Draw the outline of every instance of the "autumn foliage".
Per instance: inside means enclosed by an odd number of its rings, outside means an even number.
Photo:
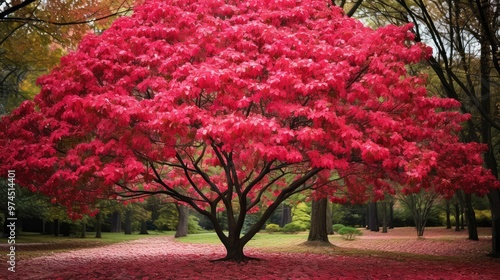
[[[316,196],[327,196],[339,202],[377,199],[400,188],[405,192],[418,192],[422,187],[448,195],[459,189],[471,192],[485,193],[496,180],[481,166],[483,147],[475,143],[460,143],[458,137],[462,122],[469,117],[455,110],[461,105],[457,101],[428,96],[425,77],[409,75],[406,66],[428,57],[432,49],[412,40],[411,25],[401,27],[391,26],[375,30],[365,27],[361,22],[344,16],[341,9],[330,7],[323,0],[173,1],[149,0],[136,9],[132,17],[122,17],[101,35],[88,35],[82,42],[77,51],[66,56],[52,73],[39,79],[41,91],[34,101],[27,101],[1,122],[0,156],[3,170],[16,168],[19,182],[32,189],[52,196],[54,201],[80,213],[92,210],[88,207],[99,198],[120,197],[140,197],[162,192],[191,206],[211,219],[230,256],[230,247],[243,247],[283,200],[300,191],[314,188]],[[239,237],[246,213],[261,211],[262,219],[243,238]],[[214,215],[219,210],[228,211],[229,236],[224,235]]]

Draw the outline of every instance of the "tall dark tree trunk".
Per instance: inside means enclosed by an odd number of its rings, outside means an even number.
[[[454,207],[455,205],[455,231],[460,231],[460,210],[458,202],[455,202]]]
[[[388,227],[389,229],[393,229],[394,227],[393,223],[394,213],[394,202],[392,198],[389,204],[389,218]]]
[[[147,221],[141,221],[141,228],[139,234],[149,234],[147,230]]]
[[[476,1],[478,6],[478,10],[481,20],[482,26],[480,38],[481,46],[480,69],[481,77],[481,106],[487,116],[491,116],[491,63],[495,65],[498,73],[498,52],[491,53],[492,47],[494,52],[498,45],[490,42],[491,37],[495,42],[495,36],[488,32],[489,28],[484,28],[495,22],[489,22],[486,18],[495,18],[489,1]],[[500,257],[500,190],[490,190],[488,197],[491,209],[492,230],[491,234],[492,238],[491,255],[495,257]],[[491,123],[483,117],[481,117],[481,140],[488,146],[488,150],[485,152],[484,159],[486,165],[491,171],[496,178],[498,178],[497,162],[494,155],[495,149],[493,142],[493,136],[491,130]],[[493,54],[495,59],[491,58]]]
[[[450,229],[453,227],[451,227],[451,223],[450,214],[451,216],[450,209],[450,203],[448,199],[446,202],[446,229]]]
[[[184,237],[188,235],[188,229],[189,213],[189,209],[186,205],[176,204],[176,206],[178,213],[178,221],[176,229],[175,238]]]
[[[55,237],[59,236],[60,228],[60,223],[58,219],[55,219],[53,224],[54,232],[54,236],[57,236]]]
[[[370,203],[366,204],[365,210],[363,214],[363,219],[365,223],[363,226],[364,228],[369,229],[370,229],[370,217],[369,219],[370,213]]]
[[[117,211],[113,213],[111,217],[111,232],[121,232],[121,216],[120,212]]]
[[[85,238],[86,236],[86,224],[87,223],[83,222],[82,227],[80,234],[80,238]]]
[[[383,226],[382,233],[386,233],[388,232],[387,219],[387,203],[388,202],[384,201],[381,203],[382,211],[382,224]]]
[[[95,227],[96,233],[95,238],[102,238],[102,214],[100,211],[96,216],[96,223]]]
[[[322,199],[312,201],[311,224],[310,230],[309,232],[308,241],[318,241],[322,242],[329,243],[327,230],[326,227],[326,216],[328,202],[326,198],[320,198]]]
[[[468,234],[469,235],[468,239],[472,240],[477,241],[479,240],[478,235],[475,216],[475,212],[473,208],[472,201],[472,195],[470,194],[465,194],[465,213],[467,222],[467,226]]]
[[[500,257],[500,190],[496,189],[491,189],[488,195],[489,202],[490,201],[492,217],[492,244],[491,257]]]
[[[284,227],[284,226],[292,221],[292,210],[290,206],[286,204],[283,203],[282,206],[282,214],[280,222],[280,227]]]
[[[60,232],[63,236],[67,237],[70,236],[70,224],[66,222],[62,222],[61,224],[60,222]]]
[[[377,205],[377,203],[375,202],[371,202],[369,203],[368,220],[369,221],[368,223],[369,229],[372,231],[376,231],[376,232],[380,231],[378,220]]]
[[[126,235],[132,234],[132,210],[129,206],[126,210],[125,215],[125,226],[124,231]]]
[[[334,234],[332,226],[333,226],[333,220],[332,222],[333,214],[333,204],[327,201],[326,214],[326,226],[327,234],[330,235]]]
[[[465,209],[463,206],[461,210],[460,222],[461,230],[464,230],[465,228],[465,218],[464,220],[465,215],[464,212],[465,214]]]

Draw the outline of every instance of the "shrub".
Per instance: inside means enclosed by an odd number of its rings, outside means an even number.
[[[203,231],[203,229],[199,224],[199,218],[193,215],[189,215],[188,222],[188,234],[194,234],[199,233]]]
[[[269,233],[279,232],[280,230],[280,229],[279,225],[275,224],[268,224],[265,229]]]
[[[295,233],[306,230],[308,229],[303,225],[300,225],[302,224],[296,222],[292,222],[292,223],[287,224],[283,227],[282,232],[287,233]]]
[[[345,227],[345,225],[341,224],[334,224],[332,227],[333,231],[337,233],[339,233],[339,231],[340,229]]]
[[[310,228],[310,224],[311,216],[310,217],[311,211],[311,206],[306,203],[302,202],[293,207],[292,212],[292,223],[300,225],[300,227],[304,227],[303,231],[304,230],[306,230]]]
[[[482,227],[491,227],[492,221],[491,214],[491,210],[475,210],[475,213],[476,225]]]
[[[354,237],[357,235],[362,235],[362,233],[359,229],[351,227],[344,227],[340,229],[338,233],[341,234],[344,239],[349,240],[354,240]]]

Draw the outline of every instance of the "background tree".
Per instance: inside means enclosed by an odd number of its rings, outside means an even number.
[[[428,62],[441,86],[434,91],[439,94],[461,101],[461,111],[474,115],[467,123],[467,127],[461,137],[463,141],[480,141],[488,146],[488,151],[484,155],[486,165],[498,179],[498,158],[500,154],[496,148],[500,142],[498,115],[500,73],[498,48],[500,40],[499,27],[500,2],[496,0],[473,1],[473,0],[448,1],[406,0],[380,0],[376,1],[364,1],[357,11],[357,16],[364,17],[375,25],[384,25],[389,22],[398,24],[413,23],[417,41],[425,42],[434,47],[434,54]],[[496,189],[491,189],[488,194],[490,202],[493,222],[492,231],[492,255],[496,256],[500,255],[500,192]]]
[[[427,190],[446,193],[462,188],[466,192],[486,192],[485,188],[496,187],[497,181],[481,166],[483,146],[473,143],[460,143],[458,137],[462,122],[468,118],[455,110],[461,105],[455,100],[429,97],[425,88],[425,78],[408,73],[406,66],[428,57],[431,49],[413,41],[412,26],[390,26],[376,30],[364,27],[359,21],[344,16],[343,11],[320,1],[192,1],[172,2],[151,0],[136,8],[132,17],[122,17],[100,35],[87,36],[76,51],[63,58],[59,67],[40,80],[42,90],[33,102],[25,102],[1,122],[0,156],[3,172],[7,167],[18,170],[20,183],[34,191],[45,192],[70,209],[73,218],[78,218],[82,212],[92,212],[89,206],[94,200],[104,197],[144,197],[148,195],[164,194],[190,206],[210,220],[227,253],[223,260],[244,261],[243,247],[260,229],[281,203],[296,193],[312,190],[317,199],[326,196],[337,202],[363,202],[372,197],[394,192],[392,182],[402,185],[411,193]],[[241,234],[246,215],[260,211],[263,215],[245,235]],[[227,234],[218,219],[218,210],[227,216]]]
[[[427,221],[430,216],[437,199],[440,198],[438,194],[431,191],[422,191],[419,193],[410,193],[406,195],[403,194],[398,196],[398,198],[410,211],[414,220],[415,226],[417,233],[417,237],[422,237],[424,233],[425,228]]]
[[[68,51],[73,50],[84,35],[90,31],[99,31],[108,27],[112,20],[131,11],[133,1],[125,0],[108,0],[100,1],[90,0],[52,1],[30,0],[22,1],[3,1],[0,10],[0,115],[17,106],[23,101],[32,98],[39,90],[35,84],[36,78],[45,73],[58,63],[61,56]]]

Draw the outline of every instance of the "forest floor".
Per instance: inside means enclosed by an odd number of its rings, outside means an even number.
[[[224,256],[223,246],[218,244],[199,244],[180,242],[171,236],[156,236],[91,248],[84,248],[18,260],[15,274],[8,271],[3,257],[0,275],[0,279],[188,279],[498,279],[500,259],[493,259],[486,256],[491,245],[491,234],[487,228],[479,229],[480,241],[467,240],[467,231],[457,232],[440,228],[428,228],[425,233],[425,238],[417,238],[413,228],[396,228],[386,233],[363,231],[363,236],[358,237],[353,241],[344,241],[337,234],[329,237],[334,246],[305,246],[301,244],[308,235],[300,235],[275,247],[258,248],[250,243],[245,254],[262,259],[241,264],[222,262],[211,263],[210,261]],[[282,239],[278,233],[271,238]],[[17,253],[22,255],[22,245]]]

